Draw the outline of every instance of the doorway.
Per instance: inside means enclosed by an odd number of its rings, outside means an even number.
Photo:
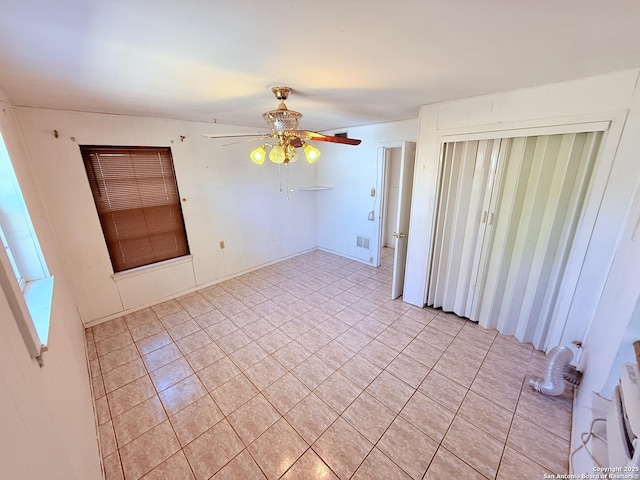
[[[398,214],[398,206],[400,182],[401,156],[401,148],[397,147],[385,149],[384,182],[384,196],[382,218],[382,246],[395,250],[397,239],[392,235],[396,226]]]
[[[382,191],[381,214],[379,226],[378,243],[379,247],[378,258],[384,258],[383,249],[393,249],[393,273],[391,298],[395,299],[402,295],[406,262],[407,246],[407,238],[411,203],[416,146],[415,142],[402,142],[401,144],[383,148],[382,163]]]

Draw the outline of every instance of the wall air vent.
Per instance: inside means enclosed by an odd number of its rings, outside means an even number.
[[[372,240],[368,237],[365,237],[361,235],[357,235],[356,243],[357,247],[359,247],[368,250],[370,249],[370,240]]]

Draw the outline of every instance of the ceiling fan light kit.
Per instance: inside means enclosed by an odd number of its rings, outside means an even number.
[[[250,157],[253,162],[258,165],[259,165],[263,164],[266,157],[267,151],[266,153],[267,144],[265,144],[258,147],[250,153]]]
[[[270,161],[276,164],[281,164],[286,162],[287,163],[291,160],[287,158],[287,155],[284,149],[281,145],[276,145],[271,148],[269,155]]]
[[[304,153],[307,160],[310,164],[314,163],[319,157],[321,153],[318,149],[307,143],[304,143],[303,150]]]

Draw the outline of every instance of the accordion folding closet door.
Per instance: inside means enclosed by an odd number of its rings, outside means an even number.
[[[427,305],[441,308],[478,322],[486,328],[495,328],[524,342],[531,342],[537,348],[544,348],[555,305],[589,186],[602,137],[602,131],[449,142],[443,145],[435,229],[427,298]]]

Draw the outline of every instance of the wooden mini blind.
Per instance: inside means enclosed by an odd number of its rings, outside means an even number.
[[[80,146],[81,152],[114,271],[118,272],[186,255],[189,251],[170,148],[134,147]]]

